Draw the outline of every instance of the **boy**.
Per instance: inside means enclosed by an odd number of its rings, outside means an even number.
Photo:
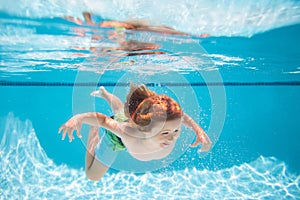
[[[131,84],[129,93],[127,97],[124,105],[119,98],[109,93],[102,87],[97,91],[92,92],[91,95],[104,98],[110,105],[114,113],[113,118],[100,113],[87,113],[79,114],[74,116],[59,128],[59,132],[62,132],[62,140],[68,134],[71,143],[73,139],[73,131],[77,130],[77,136],[81,137],[80,131],[82,123],[91,125],[88,142],[88,147],[86,155],[86,173],[88,178],[92,180],[99,180],[107,171],[113,162],[118,151],[127,149],[128,153],[135,158],[142,161],[147,161],[159,159],[163,159],[171,153],[180,134],[180,128],[182,124],[193,130],[197,136],[196,140],[191,146],[203,145],[199,151],[208,151],[211,145],[211,141],[201,127],[195,123],[193,119],[183,112],[178,103],[173,99],[165,95],[160,95],[150,90],[144,85],[138,85]],[[99,141],[98,131],[98,127],[102,127],[106,129],[106,134]]]

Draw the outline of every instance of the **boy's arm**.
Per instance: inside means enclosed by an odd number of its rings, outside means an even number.
[[[66,136],[67,133],[68,135],[70,143],[74,139],[73,135],[73,131],[76,130],[76,133],[79,138],[81,137],[80,131],[81,129],[82,123],[84,123],[92,126],[101,127],[111,131],[117,135],[117,136],[122,138],[122,131],[121,127],[119,123],[103,114],[94,112],[90,112],[88,113],[78,114],[69,119],[69,120],[60,127],[58,132],[61,133],[62,131],[62,140],[64,140]]]
[[[197,136],[196,141],[190,146],[194,147],[200,144],[202,145],[202,146],[200,150],[201,152],[204,151],[209,151],[209,150],[211,146],[211,142],[209,138],[206,134],[204,130],[194,121],[191,117],[184,113],[183,116],[183,124],[187,127],[189,128],[195,132]]]

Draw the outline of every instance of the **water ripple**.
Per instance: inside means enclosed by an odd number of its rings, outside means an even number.
[[[273,157],[265,157],[261,156],[254,161],[230,168],[217,171],[199,170],[195,168],[178,171],[168,171],[157,173],[147,173],[140,175],[122,172],[116,173],[109,172],[98,182],[92,182],[86,179],[83,169],[78,170],[72,169],[65,165],[57,165],[49,158],[41,147],[31,123],[28,119],[24,123],[10,113],[6,120],[4,132],[0,148],[1,161],[0,166],[0,199],[104,199],[108,199],[112,198],[119,199],[226,199],[298,199],[300,196],[300,176],[288,172],[285,163]]]

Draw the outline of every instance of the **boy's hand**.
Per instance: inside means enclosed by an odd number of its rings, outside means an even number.
[[[70,143],[74,139],[73,135],[73,131],[76,130],[76,133],[79,138],[81,138],[82,137],[80,133],[80,132],[82,125],[82,121],[79,117],[79,115],[75,115],[60,127],[58,133],[60,134],[62,131],[62,140],[64,140],[66,136],[67,132],[68,133],[69,141]]]
[[[202,129],[196,132],[197,137],[196,135],[196,141],[192,144],[190,145],[193,147],[197,146],[197,145],[201,144],[202,146],[199,150],[199,152],[205,152],[209,151],[211,146],[211,142],[209,138],[203,130]]]

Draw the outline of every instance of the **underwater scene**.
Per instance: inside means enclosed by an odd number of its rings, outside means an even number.
[[[0,199],[198,199],[300,199],[299,123],[300,101],[300,2],[295,0],[280,1],[209,1],[203,0],[157,1],[115,0],[83,1],[31,0],[9,2],[0,0],[0,91],[1,95],[0,102]],[[136,160],[127,150],[118,152],[116,158],[108,170],[99,181],[92,181],[86,176],[85,158],[89,143],[89,125],[82,124],[80,139],[74,134],[74,141],[63,140],[57,130],[71,117],[79,113],[95,112],[110,116],[114,115],[109,103],[92,94],[102,86],[125,102],[130,89],[130,83],[143,84],[156,93],[170,96],[178,102],[183,112],[187,114],[205,131],[211,142],[209,151],[198,151],[203,144],[195,147],[190,146],[198,139],[189,127],[183,126],[173,149],[166,157],[149,161]],[[105,134],[104,128],[99,128],[99,137]]]

